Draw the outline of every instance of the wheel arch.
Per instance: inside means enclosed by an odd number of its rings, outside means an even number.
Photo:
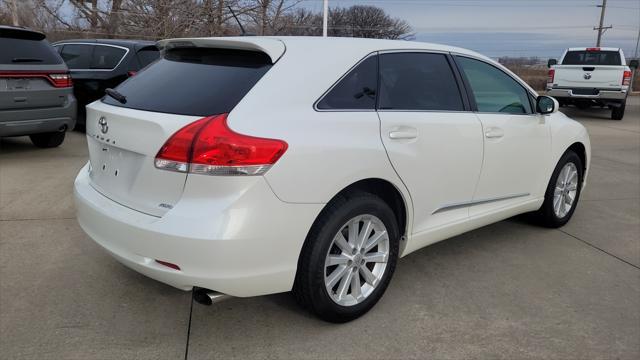
[[[563,154],[569,151],[572,151],[576,153],[581,160],[582,161],[583,169],[582,169],[584,174],[585,173],[588,167],[587,162],[588,161],[587,156],[586,149],[585,145],[581,142],[577,141],[570,145],[567,149]]]

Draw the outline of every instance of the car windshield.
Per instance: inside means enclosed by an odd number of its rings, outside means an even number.
[[[563,60],[562,65],[621,65],[621,58],[618,51],[591,51],[586,50],[582,51],[568,51]]]

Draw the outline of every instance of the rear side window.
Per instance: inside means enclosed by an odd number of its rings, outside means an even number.
[[[363,61],[354,68],[335,85],[317,104],[317,109],[330,110],[374,110],[376,105],[376,97],[378,66],[378,56],[371,56]]]
[[[588,51],[568,51],[562,61],[562,65],[622,65],[620,54],[618,51]]]
[[[119,64],[121,60],[126,54],[126,50],[124,49],[110,46],[96,45],[94,48],[92,57],[91,58],[90,69],[113,69]]]
[[[103,102],[115,106],[166,113],[199,116],[204,116],[230,112],[271,67],[271,60],[266,54],[259,52],[235,50],[199,48],[180,48],[168,50],[162,58],[117,87],[117,91],[126,97],[126,103],[123,104],[108,96],[103,97]]]
[[[379,108],[384,109],[407,110],[431,110],[460,111],[464,110],[461,94],[452,70],[445,55],[441,54],[415,53],[394,53],[380,55],[380,79],[381,77]]]
[[[90,67],[92,53],[93,49],[93,45],[73,44],[65,44],[60,53],[64,61],[70,69],[89,69]]]
[[[45,65],[62,64],[62,60],[53,47],[45,40],[38,40],[18,38],[8,37],[4,37],[0,32],[0,64],[20,64]]]
[[[138,60],[140,64],[140,67],[143,68],[150,64],[154,61],[158,59],[160,56],[159,50],[157,48],[153,47],[147,47],[149,48],[144,48],[138,51],[137,54]]]

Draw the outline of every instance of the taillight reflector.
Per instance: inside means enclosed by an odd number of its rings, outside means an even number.
[[[198,120],[184,127],[171,136],[160,149],[155,160],[155,166],[159,169],[210,175],[262,175],[282,156],[288,147],[287,143],[281,140],[255,137],[236,133],[227,126],[227,114],[221,114]]]
[[[57,88],[61,88],[72,87],[73,85],[71,76],[65,72],[45,72],[47,71],[39,72],[13,71],[9,71],[5,72],[0,72],[0,78],[43,78],[50,82],[53,86]]]
[[[555,70],[553,69],[549,69],[548,74],[547,84],[548,83],[553,83],[555,74]]]
[[[632,72],[630,71],[624,71],[623,75],[622,84],[624,86],[629,86],[631,82]]]
[[[155,261],[160,264],[170,268],[176,270],[180,271],[181,269],[178,265],[168,262],[156,259]]]

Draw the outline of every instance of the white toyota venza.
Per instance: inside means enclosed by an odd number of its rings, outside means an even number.
[[[86,133],[91,159],[74,180],[78,221],[87,234],[123,264],[152,278],[184,290],[195,289],[195,299],[208,304],[229,296],[244,297],[291,291],[302,305],[325,320],[344,323],[365,313],[380,299],[391,280],[398,258],[436,242],[518,214],[532,212],[540,224],[550,227],[563,226],[572,216],[585,183],[590,157],[590,143],[585,127],[558,112],[558,103],[550,97],[540,96],[513,73],[485,56],[459,48],[418,42],[338,38],[271,37],[173,39],[160,41],[163,57],[87,107]]]

